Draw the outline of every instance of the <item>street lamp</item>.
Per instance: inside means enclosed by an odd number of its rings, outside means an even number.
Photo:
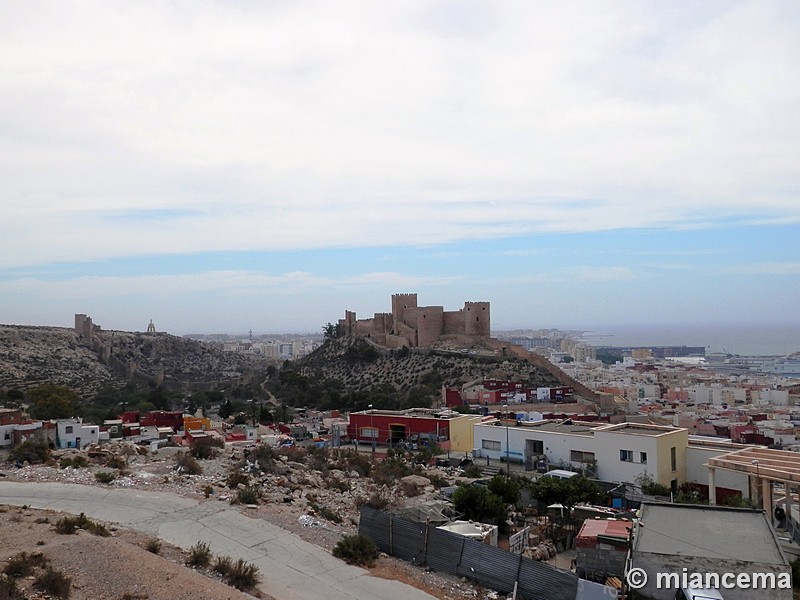
[[[376,449],[376,433],[374,427],[372,410],[374,405],[370,404],[367,406],[370,411],[370,428],[372,440],[372,453],[374,453]]]
[[[507,413],[508,405],[502,405],[503,411],[503,416],[505,421],[506,437],[506,453],[507,473],[510,477],[510,463],[509,456],[510,452],[509,443],[509,439],[508,418]]]

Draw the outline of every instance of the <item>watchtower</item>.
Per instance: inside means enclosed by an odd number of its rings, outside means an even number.
[[[417,309],[417,293],[412,294],[392,294],[392,301],[393,329],[396,333],[399,330],[398,323],[404,323],[405,317],[405,311],[409,309]]]
[[[464,331],[465,335],[472,336],[489,337],[491,329],[490,326],[490,302],[465,302],[464,309]]]

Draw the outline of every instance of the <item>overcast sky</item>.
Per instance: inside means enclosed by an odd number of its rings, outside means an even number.
[[[576,323],[800,322],[800,2],[791,1],[573,2],[435,2],[100,1],[0,2],[0,323],[70,325],[76,312],[88,313],[104,328],[142,330],[152,318],[158,329],[180,334],[192,332],[316,332],[351,308],[361,317],[389,310],[391,293],[418,292],[420,304],[456,310],[467,300],[491,301],[493,327],[559,327]]]

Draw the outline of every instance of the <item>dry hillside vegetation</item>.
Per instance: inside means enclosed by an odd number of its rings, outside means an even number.
[[[441,385],[458,386],[488,378],[522,380],[537,386],[556,386],[560,384],[550,373],[527,362],[513,357],[503,357],[488,349],[475,347],[472,352],[464,352],[456,348],[441,347],[429,349],[411,348],[389,350],[370,344],[367,340],[351,338],[339,338],[328,342],[309,356],[297,361],[290,367],[314,379],[327,379],[341,382],[347,391],[360,390],[375,386],[388,385],[402,392],[406,392],[417,386],[430,386],[438,389]]]

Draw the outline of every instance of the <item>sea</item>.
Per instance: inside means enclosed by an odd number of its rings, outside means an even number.
[[[626,347],[645,346],[705,346],[706,354],[717,353],[727,353],[744,356],[784,356],[794,353],[800,352],[800,323],[789,324],[721,323],[714,324],[700,323],[684,323],[680,324],[576,326],[559,328],[570,331],[577,337],[591,346],[621,346]]]

